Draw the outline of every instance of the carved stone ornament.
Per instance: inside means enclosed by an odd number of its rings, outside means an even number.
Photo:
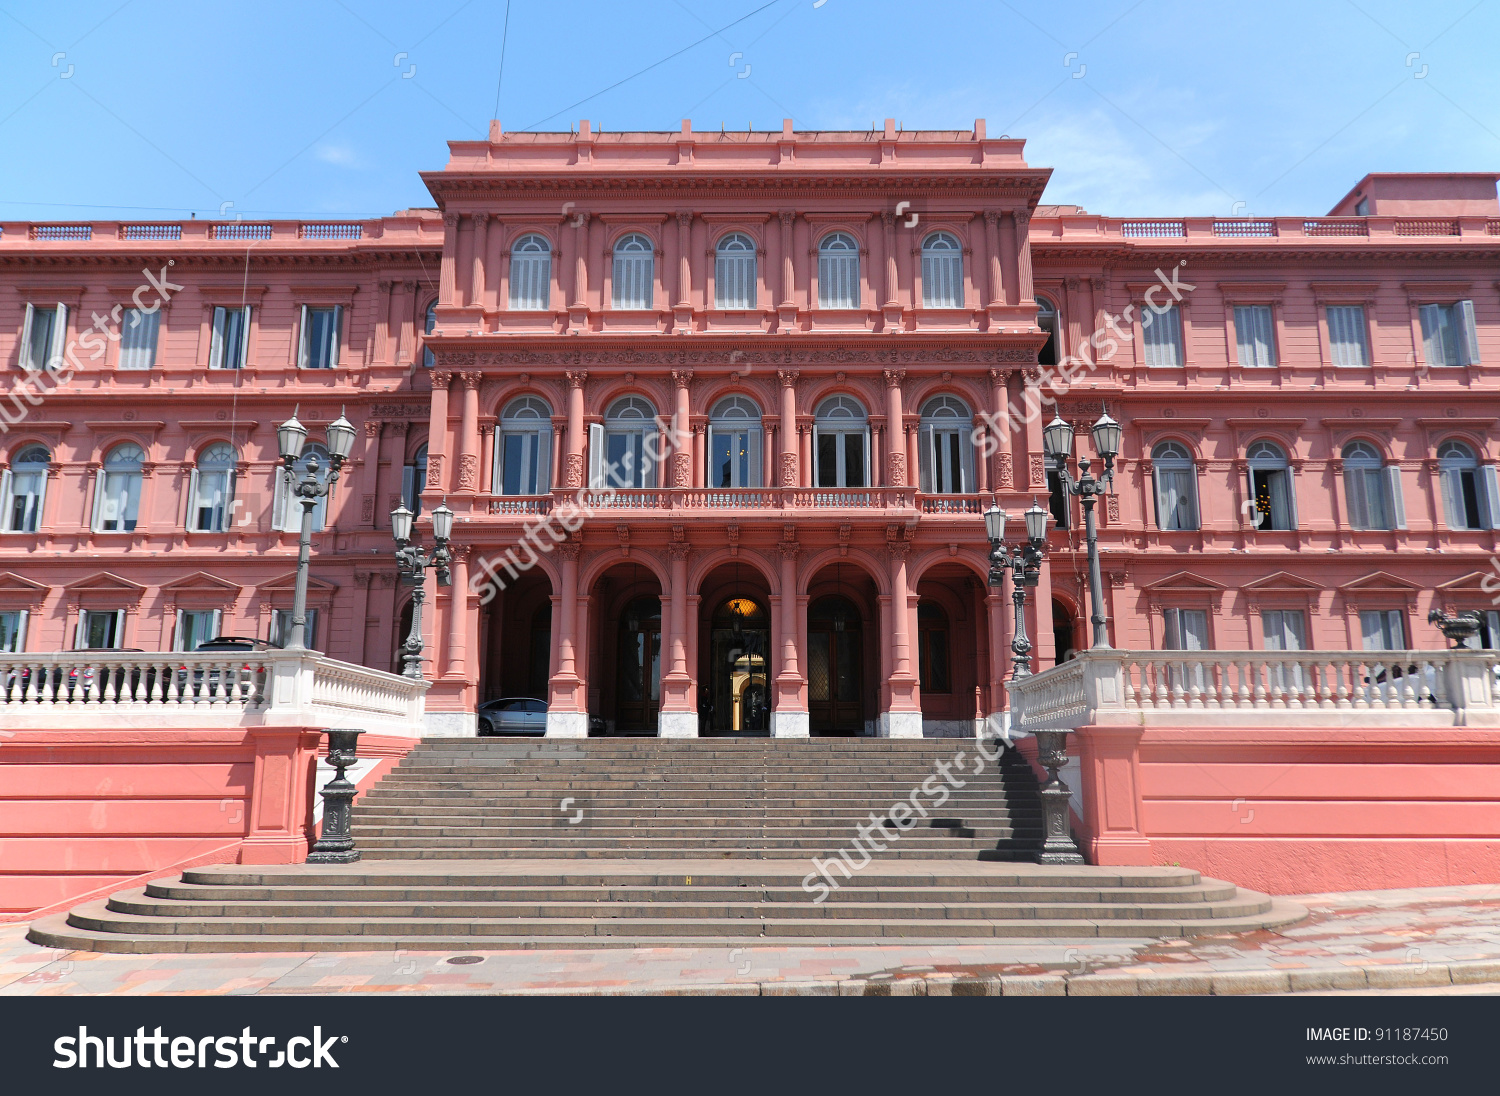
[[[584,456],[579,453],[568,453],[566,459],[566,486],[571,489],[582,488],[583,482]]]
[[[797,486],[797,454],[784,451],[781,455],[781,486],[788,488]]]
[[[442,470],[444,454],[429,454],[428,461],[426,486],[430,489],[440,489],[442,482]]]
[[[475,488],[478,480],[479,462],[478,457],[473,454],[463,454],[459,457],[458,468],[458,485],[460,489],[471,490]]]

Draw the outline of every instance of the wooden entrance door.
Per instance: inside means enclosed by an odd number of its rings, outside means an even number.
[[[638,598],[628,606],[620,621],[617,639],[616,730],[623,732],[656,732],[660,699],[661,622],[659,598]]]
[[[829,597],[816,602],[809,610],[808,690],[811,733],[827,735],[858,735],[864,733],[862,620],[854,606],[842,597]]]

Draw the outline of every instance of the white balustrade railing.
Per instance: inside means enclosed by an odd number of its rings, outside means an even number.
[[[0,725],[8,729],[110,726],[152,727],[289,726],[349,726],[386,733],[420,734],[427,683],[335,660],[312,651],[150,653],[90,651],[0,654]]]
[[[1288,726],[1369,721],[1383,725],[1414,721],[1423,724],[1500,725],[1500,683],[1496,679],[1497,657],[1493,652],[1466,650],[1420,651],[1151,651],[1087,650],[1063,665],[1009,683],[1012,726],[1022,731],[1076,728],[1091,724],[1257,724]]]

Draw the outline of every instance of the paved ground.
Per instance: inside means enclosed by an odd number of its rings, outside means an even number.
[[[29,944],[23,925],[0,925],[0,996],[99,994],[242,995],[369,993],[440,994],[640,994],[677,993],[897,995],[1249,993],[1284,992],[1500,993],[1500,885],[1297,896],[1312,912],[1306,921],[1282,930],[1178,940],[1056,940],[978,946],[664,949],[441,953],[413,952],[299,954],[118,955],[59,951]]]

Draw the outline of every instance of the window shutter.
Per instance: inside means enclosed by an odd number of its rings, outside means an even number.
[[[1283,470],[1281,478],[1284,488],[1289,530],[1297,530],[1299,526],[1294,474],[1289,465]]]
[[[1369,525],[1369,510],[1364,491],[1363,468],[1346,468],[1343,474],[1346,503],[1346,519],[1352,529],[1367,529]]]
[[[658,471],[659,463],[666,461],[670,455],[667,448],[663,446],[662,434],[654,423],[643,431],[641,439],[641,473],[640,484],[642,488],[654,488],[663,483]]]
[[[56,306],[55,319],[50,344],[48,350],[48,360],[44,365],[60,361],[63,355],[66,333],[67,306],[59,301]]]
[[[1461,524],[1455,523],[1462,521],[1464,514],[1459,470],[1452,468],[1441,468],[1439,474],[1439,486],[1443,504],[1443,514],[1445,526],[1451,530],[1461,528]]]
[[[1257,508],[1257,503],[1254,480],[1254,470],[1247,471],[1246,491],[1251,504],[1242,511],[1245,520],[1254,528],[1259,528],[1265,525],[1264,519],[1258,520],[1261,516]]]
[[[1441,308],[1437,305],[1424,305],[1419,307],[1419,313],[1423,339],[1423,353],[1428,366],[1445,364],[1445,360],[1441,337]]]
[[[763,482],[763,439],[764,431],[762,427],[756,426],[749,429],[749,465],[748,476],[745,486],[764,487],[769,486]]]
[[[541,494],[550,493],[552,489],[551,468],[551,461],[553,432],[550,426],[545,428],[538,433],[538,453],[536,459],[537,466],[536,485],[536,493]]]
[[[1472,300],[1462,300],[1455,307],[1456,317],[1460,322],[1461,331],[1458,335],[1459,343],[1460,363],[1466,365],[1479,364],[1480,358],[1476,326]]]
[[[309,308],[305,304],[300,306],[299,338],[297,364],[299,368],[308,368],[310,363],[310,347]]]
[[[342,305],[335,305],[333,312],[333,316],[331,337],[332,343],[329,356],[330,367],[335,368],[339,365],[340,351],[342,339]]]
[[[1482,475],[1484,512],[1481,516],[1483,526],[1493,529],[1500,528],[1500,483],[1497,483],[1497,473],[1494,465],[1483,465],[1480,470]]]
[[[959,434],[959,447],[961,463],[961,482],[959,486],[961,492],[970,493],[976,490],[976,479],[974,469],[974,456],[973,431],[971,426],[968,430],[961,430]]]
[[[21,610],[18,614],[18,622],[14,648],[17,653],[26,651],[26,637],[29,621],[29,610]]]
[[[589,476],[588,483],[591,488],[602,488],[606,486],[603,480],[604,454],[605,444],[603,426],[597,422],[588,425],[588,458]]]
[[[226,322],[227,310],[222,307],[215,307],[213,314],[213,319],[210,356],[209,363],[209,368],[224,368],[224,331]]]
[[[931,424],[922,424],[919,428],[918,462],[919,466],[919,490],[924,493],[932,493],[938,456],[934,447],[934,434]]]
[[[32,362],[31,347],[31,340],[35,310],[34,305],[28,302],[25,307],[25,312],[20,349],[19,362],[22,368],[33,370],[38,367]]]
[[[195,468],[191,471],[188,498],[188,505],[186,523],[187,531],[198,531],[199,489],[199,470]]]
[[[14,531],[12,518],[13,506],[12,492],[13,486],[13,479],[11,470],[0,470],[0,530],[7,531]]]
[[[102,468],[95,471],[95,485],[91,529],[95,532],[101,532],[104,518],[103,510],[104,490],[106,475]]]
[[[1392,525],[1396,529],[1407,529],[1404,505],[1404,495],[1401,471],[1400,466],[1392,464],[1387,466],[1385,470],[1387,476],[1391,506]]]

